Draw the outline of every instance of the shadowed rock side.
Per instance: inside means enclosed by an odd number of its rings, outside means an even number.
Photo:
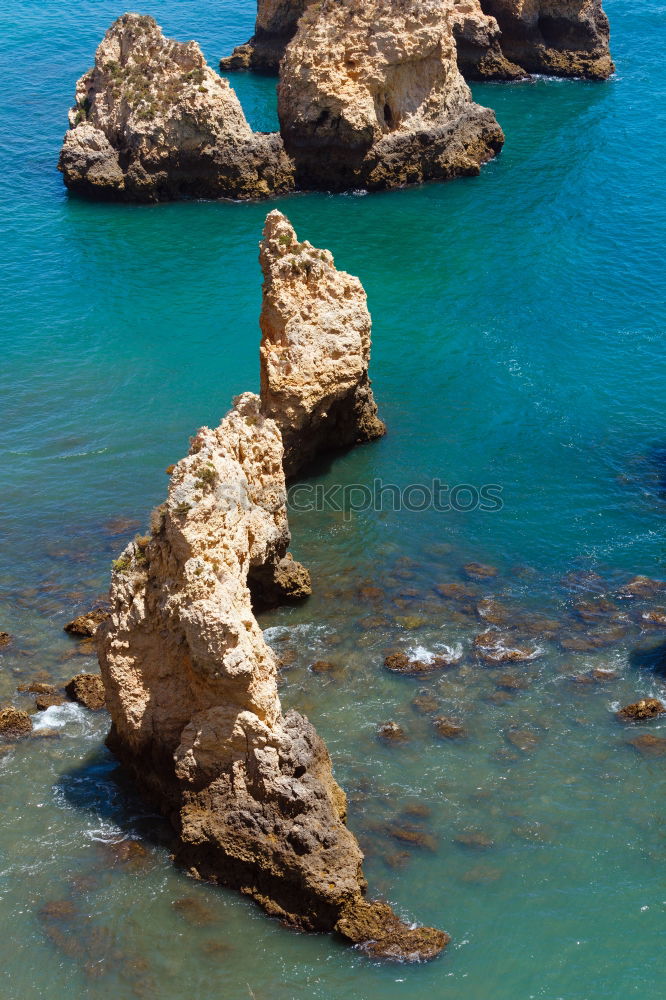
[[[300,243],[290,222],[278,211],[272,211],[267,218],[259,255],[264,278],[261,324],[261,396],[263,413],[275,420],[281,431],[284,447],[284,468],[288,481],[320,454],[378,438],[385,433],[385,426],[379,419],[368,375],[371,341],[371,319],[364,290],[359,279],[336,269],[331,252],[315,248],[308,242]]]
[[[258,0],[255,33],[248,42],[235,48],[229,57],[221,59],[219,68],[222,72],[241,69],[252,69],[257,72],[277,74],[280,61],[287,45],[295,33],[302,14],[312,0]]]
[[[250,570],[281,558],[288,532],[281,438],[276,423],[262,415],[258,396],[243,394],[216,430],[202,428],[192,441],[189,455],[174,467],[166,503],[154,513],[152,540],[143,548],[132,542],[116,565],[111,586],[111,617],[100,640],[100,664],[113,725],[108,745],[130,769],[145,794],[171,819],[180,839],[179,859],[193,874],[234,887],[253,897],[267,912],[305,930],[337,931],[374,955],[413,960],[435,957],[449,939],[440,930],[409,928],[386,904],[366,902],[361,850],[345,824],[346,798],[333,778],[328,751],[311,724],[294,710],[283,716],[276,688],[276,661],[252,612],[247,581]]]
[[[610,33],[608,20],[602,8],[601,0],[530,0],[529,4],[518,0],[482,0],[483,10],[497,20],[501,33],[501,50],[505,57],[529,73],[596,79],[606,79],[615,71],[609,50]]]
[[[153,18],[126,13],[114,23],[97,49],[94,67],[77,82],[76,103],[70,113],[70,128],[65,137],[58,165],[69,188],[84,194],[123,200],[153,201],[183,197],[254,199],[288,191],[293,187],[293,171],[278,134],[253,133],[231,86],[208,67],[196,42],[183,44],[165,38]]]
[[[511,80],[523,78],[532,72],[599,79],[607,78],[614,70],[609,51],[609,26],[599,0],[533,0],[527,4],[512,0],[442,0],[442,7],[451,9],[459,69],[468,80]],[[258,0],[255,34],[249,42],[236,48],[230,57],[221,60],[221,71],[250,68],[260,72],[278,73],[280,60],[297,29],[300,17],[313,0]],[[320,5],[326,14],[332,5],[325,2]]]
[[[334,4],[314,4],[301,16],[299,27],[282,60],[277,105],[285,147],[295,161],[298,187],[338,190],[360,187],[371,189],[389,188],[428,180],[478,174],[481,165],[500,151],[504,137],[492,111],[473,103],[469,89],[458,69],[451,11],[438,0],[396,0],[388,5],[381,0],[339,0]]]

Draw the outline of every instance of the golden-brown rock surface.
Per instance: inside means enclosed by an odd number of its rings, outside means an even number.
[[[284,468],[288,481],[320,453],[337,450],[382,436],[386,429],[379,419],[368,375],[371,341],[371,319],[364,290],[358,278],[336,269],[332,254],[299,240],[288,219],[277,210],[267,216],[260,253],[264,281],[261,320],[261,396],[263,412],[278,423],[284,444]]]
[[[614,71],[609,52],[609,32],[607,19],[598,0],[481,0],[442,0],[442,6],[452,10],[458,65],[466,79],[510,80],[525,77],[530,72],[604,79]],[[221,61],[222,71],[246,68],[277,74],[280,61],[288,44],[295,35],[301,15],[313,0],[258,0],[255,33],[248,43],[237,47],[231,56]],[[331,5],[324,2],[323,9],[328,11]]]
[[[261,198],[293,188],[292,168],[279,135],[252,132],[232,87],[209,68],[196,42],[183,44],[166,38],[152,17],[126,13],[112,25],[97,49],[94,67],[76,83],[76,103],[70,113],[70,128],[64,139],[59,165],[68,187],[84,194],[124,200],[152,201],[182,197]]]
[[[307,8],[281,62],[277,107],[285,146],[295,162],[298,187],[338,190],[353,188],[378,189],[478,173],[481,165],[497,154],[505,140],[493,112],[474,103],[468,86],[457,68],[452,9],[438,0],[363,0],[338,0],[334,3],[314,4]]]
[[[153,516],[153,535],[146,545],[132,542],[115,565],[111,590],[111,616],[100,635],[100,664],[113,725],[108,744],[132,772],[144,793],[169,817],[180,839],[179,859],[195,875],[232,886],[253,897],[268,912],[303,930],[336,931],[374,955],[413,961],[434,957],[449,940],[442,931],[406,926],[386,904],[366,902],[361,850],[345,825],[346,799],[333,777],[328,751],[308,720],[293,710],[283,715],[276,688],[276,659],[253,615],[247,577],[252,569],[282,557],[288,534],[282,442],[277,424],[261,412],[260,398],[248,392],[236,399],[234,407],[215,431],[203,427],[192,440],[189,455],[178,463],[171,474],[167,501]]]

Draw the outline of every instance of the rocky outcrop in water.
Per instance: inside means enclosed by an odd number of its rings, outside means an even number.
[[[288,532],[282,441],[278,425],[262,412],[259,396],[248,393],[236,398],[235,405],[216,430],[202,428],[192,440],[190,453],[173,468],[166,503],[154,513],[152,537],[143,548],[133,541],[115,565],[111,590],[112,616],[101,639],[100,663],[113,724],[108,744],[132,772],[144,793],[168,815],[180,838],[179,860],[192,874],[234,887],[255,899],[269,913],[300,929],[337,932],[377,956],[416,960],[434,957],[445,945],[448,936],[431,928],[414,929],[401,922],[387,905],[366,901],[361,850],[345,825],[346,799],[333,777],[328,751],[308,720],[293,710],[283,714],[277,693],[275,657],[253,615],[248,578],[252,571],[283,559]]]
[[[231,70],[246,69],[277,75],[280,61],[288,44],[296,32],[299,20],[304,11],[312,0],[258,0],[255,33],[248,42],[235,48],[231,56],[224,58],[220,61],[220,69],[223,73]]]
[[[331,252],[313,247],[309,242],[299,242],[294,229],[284,215],[275,210],[267,216],[260,253],[264,281],[261,320],[261,399],[263,412],[279,425],[284,446],[284,470],[289,481],[318,455],[377,438],[385,434],[385,427],[379,418],[368,375],[371,340],[371,321],[365,292],[359,279],[336,269]]]
[[[378,189],[478,173],[481,165],[500,152],[504,137],[492,111],[473,103],[469,89],[458,69],[451,10],[439,0],[401,0],[388,4],[374,0],[339,0],[335,3],[311,4],[300,19],[298,30],[281,61],[277,111],[286,148],[295,161],[298,187],[338,190],[353,188]]]
[[[285,192],[293,187],[292,168],[279,135],[252,132],[232,87],[209,68],[196,42],[183,44],[165,38],[153,18],[126,13],[114,23],[97,49],[94,67],[77,82],[75,104],[70,113],[70,128],[65,137],[59,164],[68,188],[84,194],[124,200],[147,201],[187,197],[254,199]]]
[[[482,0],[483,11],[496,19],[501,33],[501,50],[504,57],[527,72],[568,77],[582,77],[592,79],[606,79],[615,71],[609,50],[609,25],[600,0],[532,0],[528,5],[518,0]]]
[[[604,79],[614,71],[609,52],[609,27],[600,0],[548,0],[526,4],[510,0],[453,0],[440,5],[450,11],[459,67],[466,79],[513,80],[526,77],[530,72]],[[250,68],[261,72],[278,73],[280,62],[289,43],[296,33],[300,19],[313,0],[258,0],[255,34],[249,42],[236,48],[230,57],[221,60],[221,71]],[[319,6],[327,14],[332,6],[325,2]]]

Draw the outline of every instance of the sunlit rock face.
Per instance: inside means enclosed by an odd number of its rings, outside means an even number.
[[[283,559],[289,536],[281,434],[276,422],[263,414],[259,397],[246,392],[216,430],[202,428],[192,440],[190,451],[173,469],[166,503],[153,513],[151,536],[133,541],[115,563],[110,596],[112,611],[100,637],[100,665],[113,726],[107,743],[133,775],[142,793],[169,817],[179,839],[178,858],[192,874],[234,887],[253,897],[268,912],[303,930],[335,931],[379,957],[415,960],[435,957],[449,940],[442,931],[407,926],[385,904],[366,901],[361,850],[345,824],[346,798],[333,777],[329,752],[308,720],[293,710],[283,715],[276,687],[276,660],[254,616],[248,579],[253,570]]]
[[[323,453],[339,450],[382,436],[386,430],[378,415],[368,375],[371,341],[371,319],[364,290],[358,278],[336,269],[332,254],[299,240],[289,221],[277,210],[267,216],[260,254],[264,281],[261,320],[261,395],[263,411],[275,420],[281,431],[285,450],[284,469],[289,480]]]
[[[186,197],[254,199],[288,191],[293,187],[293,171],[279,135],[252,132],[233,89],[208,66],[196,42],[184,44],[165,38],[153,18],[126,13],[112,25],[97,49],[94,67],[77,82],[75,104],[70,113],[70,128],[64,139],[59,165],[68,188],[84,194],[111,199],[146,201]]]
[[[298,187],[338,190],[357,187],[378,189],[478,173],[481,165],[498,153],[504,137],[492,111],[475,104],[457,65],[453,10],[438,0],[398,0],[389,4],[376,0],[339,0],[334,4],[315,4],[307,8],[281,62],[278,105],[281,130],[287,150],[295,162]]]

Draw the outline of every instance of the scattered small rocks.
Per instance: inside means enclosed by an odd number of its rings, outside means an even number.
[[[79,616],[64,626],[64,630],[69,634],[84,637],[94,637],[98,629],[110,616],[109,611],[101,607],[97,607],[89,612]]]
[[[624,707],[617,712],[617,718],[622,721],[629,722],[638,722],[653,719],[660,716],[666,712],[666,707],[659,699],[653,698],[645,698]]]
[[[30,717],[27,712],[17,709],[12,706],[6,706],[0,709],[0,737],[11,740],[19,739],[30,735],[32,728],[32,723]]]
[[[105,707],[105,693],[102,678],[98,675],[87,673],[82,673],[73,677],[65,687],[66,694],[72,700],[93,711],[99,710]]]

